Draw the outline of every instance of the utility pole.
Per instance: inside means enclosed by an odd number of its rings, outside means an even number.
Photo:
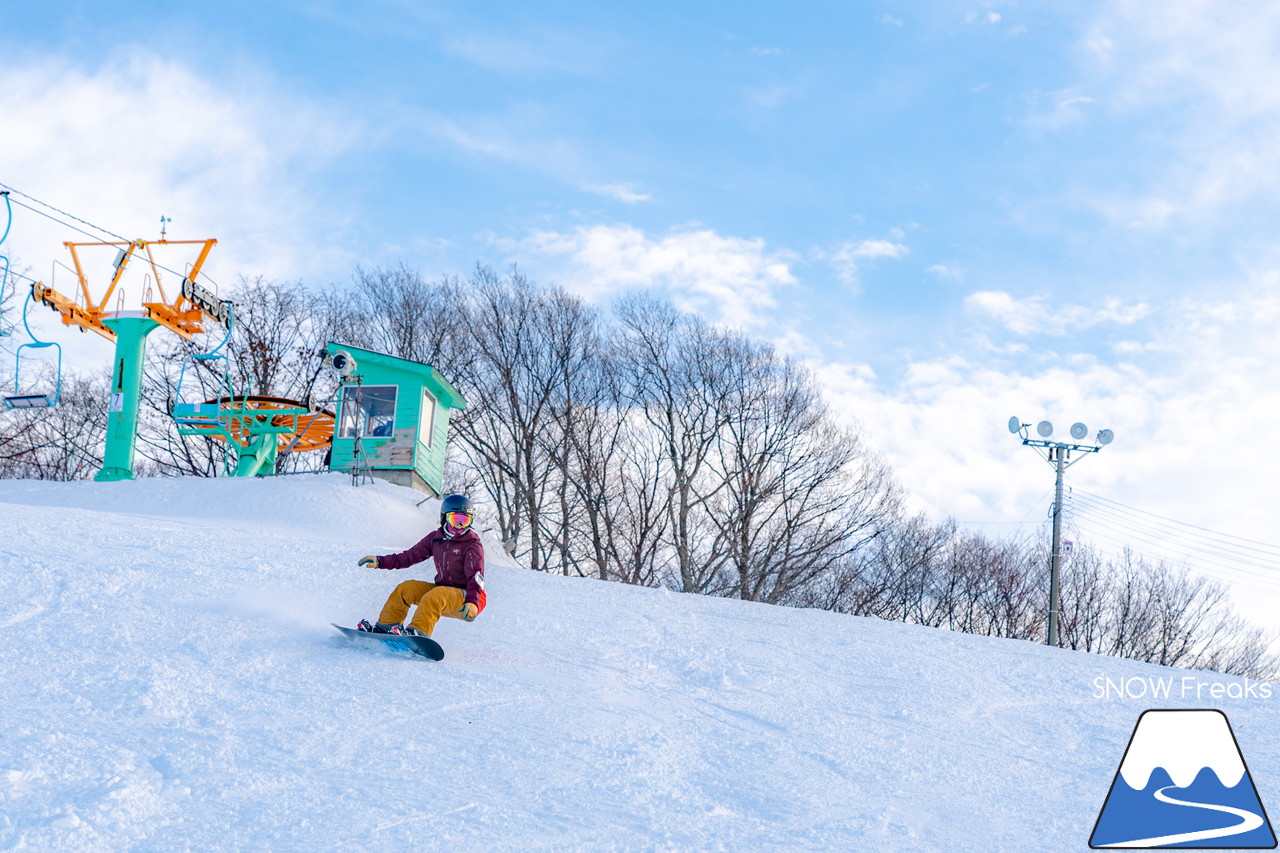
[[[1052,520],[1051,581],[1050,592],[1050,605],[1047,644],[1054,646],[1058,646],[1058,624],[1060,608],[1061,532],[1062,528],[1065,461],[1068,453],[1066,448],[1060,445],[1050,450],[1054,463],[1056,472],[1055,491]]]
[[[1050,567],[1050,599],[1048,621],[1047,645],[1059,646],[1060,578],[1062,558],[1062,524],[1065,469],[1084,457],[1069,462],[1071,452],[1076,451],[1082,454],[1095,453],[1114,440],[1114,432],[1108,429],[1099,431],[1093,445],[1084,445],[1051,441],[1053,430],[1052,424],[1046,420],[1039,422],[1035,427],[1040,439],[1032,439],[1028,431],[1031,424],[1023,422],[1016,416],[1009,419],[1008,428],[1011,433],[1021,435],[1023,445],[1035,448],[1055,469],[1055,496],[1052,511],[1052,541]],[[1074,423],[1070,430],[1071,437],[1078,441],[1088,436],[1088,428],[1082,423]]]

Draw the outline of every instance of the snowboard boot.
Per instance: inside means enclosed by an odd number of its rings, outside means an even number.
[[[397,625],[390,626],[389,633],[404,636],[414,636],[425,637],[430,636],[410,626],[402,625]]]
[[[360,631],[378,633],[396,633],[393,629],[398,626],[381,623],[371,623],[366,619],[361,619],[355,628]]]

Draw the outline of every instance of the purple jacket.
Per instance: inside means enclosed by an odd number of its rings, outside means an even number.
[[[403,569],[432,558],[436,569],[435,584],[459,588],[466,591],[466,601],[476,605],[477,610],[483,610],[486,602],[484,582],[484,559],[483,546],[477,534],[472,529],[451,539],[446,537],[442,529],[436,529],[406,551],[395,554],[378,556],[378,567],[384,569]]]

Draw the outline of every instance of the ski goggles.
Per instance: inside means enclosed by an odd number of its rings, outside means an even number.
[[[470,526],[473,518],[472,513],[455,511],[446,513],[445,520],[448,525],[459,528],[464,528]]]

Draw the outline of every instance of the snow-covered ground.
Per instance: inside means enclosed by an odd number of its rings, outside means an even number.
[[[403,549],[434,526],[434,504],[415,509],[416,493],[385,484],[353,488],[345,476],[327,475],[256,480],[165,479],[106,484],[0,481],[0,850],[78,851],[603,850],[1083,851],[1139,713],[1149,707],[1221,707],[1231,722],[1264,805],[1280,811],[1280,688],[1246,694],[1239,680],[893,623],[535,574],[511,565],[490,541],[489,609],[472,625],[445,619],[435,633],[448,655],[438,664],[349,643],[328,625],[374,616],[394,582],[429,572],[358,569],[358,556]],[[1137,697],[1145,679],[1166,679],[1171,698]]]

